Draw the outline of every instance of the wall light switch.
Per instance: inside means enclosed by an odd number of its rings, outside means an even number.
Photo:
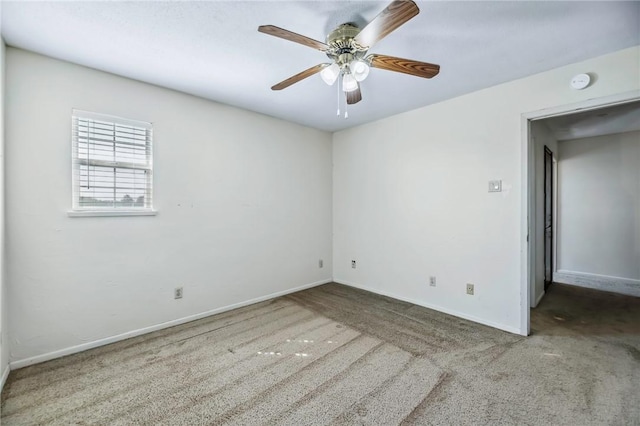
[[[501,180],[491,180],[493,181],[489,181],[489,192],[501,192],[502,188],[502,184]]]

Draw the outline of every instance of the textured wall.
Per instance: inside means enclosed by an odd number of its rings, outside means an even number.
[[[7,207],[7,222],[12,360],[24,360],[253,299],[331,278],[331,134],[146,84],[11,48],[7,52]],[[154,203],[159,215],[152,217],[127,217],[71,218],[66,215],[71,206],[71,113],[72,107],[154,123]],[[184,286],[184,299],[173,300],[173,288]],[[324,258],[324,269],[318,267],[318,259]]]
[[[559,142],[559,202],[558,269],[569,272],[594,274],[604,276],[640,280],[640,131]]]
[[[338,282],[349,283],[511,331],[526,333],[526,295],[522,295],[523,260],[521,251],[526,232],[522,232],[523,216],[523,189],[522,114],[640,89],[640,49],[636,47],[496,86],[444,102],[336,133],[334,139],[334,277]],[[573,75],[584,72],[591,72],[598,77],[592,86],[582,91],[571,90],[569,82]],[[502,179],[502,193],[487,193],[488,180]],[[475,296],[465,294],[466,283],[475,283]],[[437,287],[430,287],[427,278],[432,275],[437,277]],[[354,258],[357,262],[357,269],[350,268]]]
[[[4,165],[5,161],[4,156],[5,137],[4,136],[4,118],[5,110],[4,106],[5,86],[5,78],[6,48],[3,40],[0,37],[0,388],[3,374],[8,374],[9,354],[9,343],[7,289],[5,251],[5,216],[4,212],[5,200],[4,175],[5,177]]]

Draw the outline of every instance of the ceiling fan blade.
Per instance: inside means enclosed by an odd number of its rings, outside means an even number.
[[[324,68],[329,66],[332,64],[324,63],[310,68],[303,71],[271,87],[272,90],[281,90],[290,86],[298,82],[319,72]]]
[[[326,51],[329,47],[323,43],[318,41],[284,29],[271,25],[265,25],[263,26],[259,26],[258,31],[263,33],[298,43],[321,51]]]
[[[358,88],[355,90],[349,92],[345,92],[347,103],[348,105],[354,104],[362,100],[361,89],[360,91],[360,86],[358,83]]]
[[[413,1],[409,0],[395,0],[379,14],[355,37],[355,41],[363,47],[370,47],[375,43],[383,38],[403,24],[408,21],[419,13],[419,9]]]
[[[439,65],[406,59],[384,55],[374,54],[366,56],[366,61],[369,62],[371,67],[402,73],[425,78],[431,78],[435,76],[439,73],[440,67]]]

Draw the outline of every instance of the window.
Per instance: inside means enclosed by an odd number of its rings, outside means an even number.
[[[131,214],[152,214],[152,123],[141,122],[95,113],[73,110],[72,123],[73,185],[73,210],[69,215],[108,215]]]

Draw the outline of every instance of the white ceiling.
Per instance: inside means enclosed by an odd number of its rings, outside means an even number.
[[[324,84],[317,74],[278,93],[269,89],[273,84],[327,59],[323,53],[301,45],[259,33],[257,27],[264,24],[276,25],[321,41],[330,30],[344,22],[363,24],[372,20],[389,2],[331,1],[89,2],[2,2],[2,34],[7,44],[116,74],[170,88],[324,130],[333,131],[364,123],[546,70],[640,44],[640,2],[475,1],[471,2],[417,2],[421,13],[373,47],[370,52],[441,64],[441,73],[431,80],[375,69],[362,84],[363,101],[348,108],[350,119],[336,118],[337,90]]]
[[[629,132],[634,131],[640,131],[640,102],[629,103],[550,118],[542,120],[547,126],[556,140],[560,141],[587,138],[612,134]]]

